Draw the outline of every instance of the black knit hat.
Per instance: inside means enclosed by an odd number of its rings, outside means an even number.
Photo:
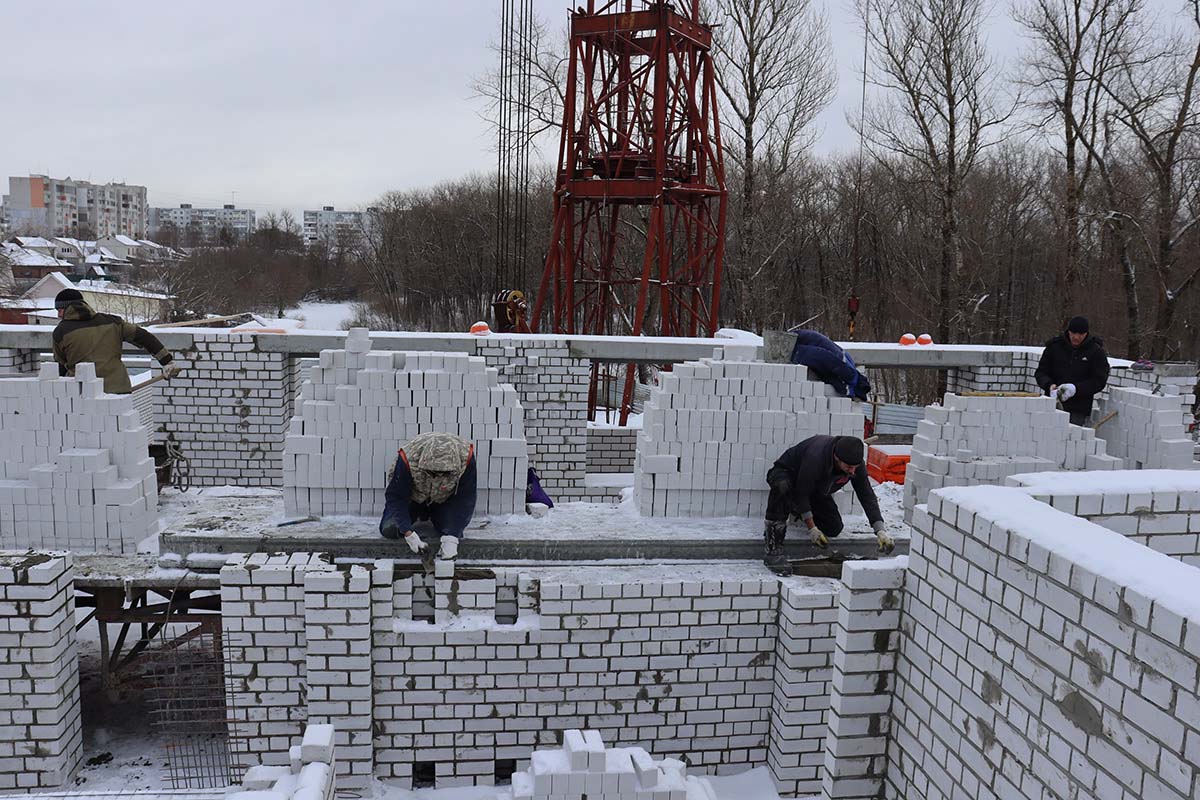
[[[65,309],[74,303],[80,302],[84,302],[84,298],[81,292],[72,288],[68,288],[60,291],[55,298],[55,308],[60,310]]]
[[[844,436],[837,439],[834,449],[834,453],[837,458],[844,463],[851,466],[857,466],[863,463],[864,448],[863,443],[859,438],[851,436]]]
[[[1073,333],[1089,333],[1089,324],[1087,319],[1082,316],[1075,316],[1070,321],[1067,328],[1068,332]]]

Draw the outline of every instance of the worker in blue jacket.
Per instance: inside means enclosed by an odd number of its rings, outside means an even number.
[[[854,360],[839,346],[826,336],[811,330],[800,330],[795,333],[796,341],[791,354],[791,362],[808,367],[815,377],[834,388],[839,394],[855,399],[865,399],[871,391],[870,382],[864,374],[858,371]]]

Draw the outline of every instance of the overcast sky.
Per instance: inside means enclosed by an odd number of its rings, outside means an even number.
[[[203,4],[138,0],[99,3],[78,1],[41,6],[37,3],[6,3],[6,35],[0,48],[0,117],[0,177],[38,173],[103,182],[115,179],[148,186],[150,205],[235,203],[258,210],[363,206],[387,190],[413,188],[493,168],[492,139],[470,87],[471,79],[493,66],[498,23],[498,0],[358,0],[354,2],[291,0],[207,0]],[[862,38],[846,0],[827,0],[840,77],[839,96],[823,117],[818,149],[826,153],[854,146],[844,111],[858,106]],[[997,54],[1012,54],[1021,43],[1001,1],[989,34]],[[561,0],[534,0],[538,13],[557,27],[564,25],[568,3]]]

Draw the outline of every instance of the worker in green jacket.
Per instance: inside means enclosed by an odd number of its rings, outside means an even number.
[[[53,354],[62,376],[72,376],[78,363],[94,362],[97,376],[103,379],[105,393],[127,394],[132,391],[130,377],[121,359],[123,341],[142,348],[156,359],[161,366],[165,379],[178,373],[179,367],[173,363],[173,356],[153,334],[114,315],[95,312],[86,302],[80,290],[69,288],[59,292],[54,300],[60,321],[53,332]]]

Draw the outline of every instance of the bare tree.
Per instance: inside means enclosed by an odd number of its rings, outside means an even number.
[[[938,270],[936,312],[938,341],[952,342],[951,320],[955,312],[956,284],[962,269],[962,246],[959,225],[961,188],[985,148],[997,140],[998,129],[1012,114],[996,108],[997,72],[986,51],[981,31],[985,16],[983,0],[858,0],[858,12],[866,30],[870,54],[867,81],[884,91],[883,97],[868,107],[866,115],[855,123],[876,157],[886,165],[893,156],[918,166],[922,179],[933,187],[940,214],[940,266]]]
[[[1032,44],[1025,58],[1025,84],[1031,89],[1043,116],[1035,122],[1043,129],[1054,132],[1053,137],[1062,148],[1063,172],[1061,215],[1062,256],[1055,259],[1055,291],[1059,301],[1059,316],[1065,318],[1075,303],[1081,263],[1081,203],[1095,163],[1081,137],[1094,141],[1101,122],[1103,92],[1098,78],[1108,70],[1113,54],[1110,37],[1138,13],[1142,0],[1028,0],[1014,12]]]
[[[837,85],[828,22],[823,12],[813,7],[811,0],[712,0],[706,12],[715,25],[713,46],[716,77],[723,97],[722,120],[725,148],[734,172],[741,176],[740,198],[734,207],[738,262],[728,274],[744,286],[734,288],[735,297],[745,298],[780,243],[794,232],[775,229],[769,241],[760,242],[759,218],[770,188],[795,167],[797,158],[814,139],[812,123],[832,99]]]
[[[1171,329],[1180,300],[1193,288],[1200,274],[1200,266],[1191,266],[1181,275],[1178,270],[1178,250],[1185,238],[1195,238],[1198,218],[1184,207],[1186,202],[1193,200],[1200,189],[1200,175],[1197,170],[1197,127],[1200,123],[1200,111],[1197,107],[1196,84],[1200,68],[1200,0],[1187,0],[1187,29],[1171,37],[1155,51],[1146,46],[1126,48],[1116,66],[1104,74],[1101,84],[1111,104],[1111,115],[1129,136],[1150,178],[1145,222],[1138,227],[1155,277],[1158,300],[1151,337],[1150,356],[1157,360],[1173,355],[1178,348],[1169,344]]]

